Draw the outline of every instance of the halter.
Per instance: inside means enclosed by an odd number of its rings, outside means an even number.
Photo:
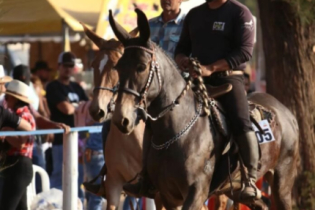
[[[104,90],[112,92],[113,94],[112,98],[110,99],[110,103],[108,104],[108,108],[109,112],[110,112],[114,111],[115,101],[114,102],[114,97],[115,93],[117,93],[119,86],[119,81],[115,86],[111,88],[107,87],[100,86],[98,87],[94,87],[93,92],[93,93],[98,90]],[[111,51],[115,51],[119,53],[121,55],[123,55],[123,52],[121,50],[112,48],[101,48],[100,51],[104,51],[106,50]]]
[[[191,83],[192,82],[188,81],[186,86],[181,93],[172,103],[165,107],[163,109],[156,117],[152,117],[151,115],[147,113],[146,101],[146,97],[153,80],[154,73],[156,72],[159,85],[159,87],[160,91],[162,87],[162,83],[160,69],[158,62],[156,60],[156,56],[154,48],[152,49],[140,46],[127,46],[129,47],[125,47],[125,50],[134,48],[143,50],[148,53],[151,54],[151,65],[149,74],[147,82],[141,93],[138,92],[129,88],[124,87],[120,87],[119,90],[133,95],[139,98],[140,98],[140,102],[135,106],[139,109],[142,110],[145,116],[144,115],[145,120],[148,116],[152,121],[155,121],[162,117],[176,106],[180,105],[179,104],[180,99],[185,95],[187,91],[190,87]]]
[[[100,86],[98,87],[94,87],[93,92],[96,90],[106,90],[111,92],[115,94],[117,91],[119,86],[119,82],[112,88]],[[121,50],[113,48],[100,48],[100,51],[107,51],[105,50],[111,51],[115,51],[119,53],[121,55],[123,55],[123,52]]]
[[[146,97],[148,93],[150,87],[152,83],[154,74],[156,72],[158,80],[159,86],[160,91],[162,87],[162,84],[160,72],[160,68],[158,62],[156,61],[156,57],[154,49],[153,47],[153,50],[145,47],[139,46],[127,46],[129,47],[125,47],[125,50],[134,48],[143,50],[151,55],[151,64],[148,79],[146,84],[141,92],[138,92],[129,88],[124,87],[120,87],[119,90],[133,95],[139,98],[140,98],[139,104],[136,106],[141,109],[146,110]]]

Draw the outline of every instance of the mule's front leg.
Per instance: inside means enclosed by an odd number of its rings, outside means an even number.
[[[195,183],[189,187],[187,196],[182,209],[185,210],[200,210],[204,209],[204,204],[206,200],[208,197],[208,193],[209,187],[205,187],[205,185],[208,186],[210,186],[205,183],[207,182],[197,182]]]
[[[106,196],[107,204],[107,210],[118,210],[119,204],[120,204],[120,200],[122,189],[122,185],[123,187],[124,180],[123,180],[119,178],[119,174],[115,174],[113,177],[113,175],[109,173],[106,178],[105,183]]]

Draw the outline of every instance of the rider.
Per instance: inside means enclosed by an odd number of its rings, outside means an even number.
[[[186,15],[180,8],[181,3],[188,0],[160,0],[160,3],[163,10],[160,16],[158,16],[149,20],[149,23],[151,35],[151,40],[161,47],[167,54],[173,58],[176,47],[179,41],[184,22]],[[145,167],[141,171],[140,178],[136,184],[125,184],[123,188],[126,193],[132,196],[137,197],[154,197],[153,193],[148,192],[148,189],[144,189],[145,183],[148,183],[143,179],[146,179],[146,171]],[[143,165],[145,166],[146,155],[150,147],[150,144],[143,144]]]
[[[239,147],[242,159],[246,168],[245,187],[241,194],[241,199],[251,199],[260,198],[260,193],[255,184],[257,177],[257,167],[259,159],[259,152],[258,143],[254,132],[253,132],[249,116],[249,110],[244,87],[244,78],[243,73],[246,66],[246,62],[252,57],[255,33],[253,16],[247,7],[235,0],[206,0],[206,3],[199,6],[193,9],[187,14],[180,40],[175,51],[175,61],[182,70],[189,69],[189,60],[188,56],[196,57],[202,63],[202,74],[205,84],[217,86],[229,83],[233,85],[233,90],[217,99],[226,110],[228,118],[231,124],[231,130],[235,140]]]

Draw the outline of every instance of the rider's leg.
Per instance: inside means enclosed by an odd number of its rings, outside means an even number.
[[[133,184],[128,183],[123,186],[124,191],[129,195],[135,197],[147,197],[154,198],[155,194],[155,189],[153,189],[148,176],[147,167],[147,161],[151,143],[151,137],[152,135],[149,127],[147,123],[145,131],[143,142],[143,146],[142,169],[139,175],[139,179],[138,179],[137,183]]]
[[[249,115],[249,111],[247,99],[245,93],[244,83],[244,79],[242,75],[237,76],[229,76],[221,78],[216,78],[215,81],[216,85],[227,83],[231,83],[233,87],[232,91],[218,98],[222,105],[225,109],[227,113],[228,118],[231,123],[231,129],[236,142],[238,144],[241,157],[247,170],[247,178],[245,181],[245,188],[241,195],[242,199],[255,198],[259,198],[261,195],[260,191],[256,187],[255,183],[257,179],[257,169],[259,158],[259,151],[258,142],[255,134],[252,129]]]

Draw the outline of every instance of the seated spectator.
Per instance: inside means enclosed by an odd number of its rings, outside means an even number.
[[[6,153],[7,156],[4,163],[4,169],[2,170],[0,175],[3,180],[2,193],[0,201],[0,209],[10,210],[23,209],[27,209],[27,198],[26,189],[33,177],[32,160],[31,161],[34,137],[32,136],[13,136],[11,137],[6,137],[4,142],[8,143],[8,149]],[[33,115],[31,114],[29,94],[30,91],[27,85],[17,80],[13,80],[8,85],[5,95],[5,99],[7,103],[7,107],[22,118],[28,121],[34,131],[36,126]],[[9,131],[14,129],[6,127],[1,130]]]

